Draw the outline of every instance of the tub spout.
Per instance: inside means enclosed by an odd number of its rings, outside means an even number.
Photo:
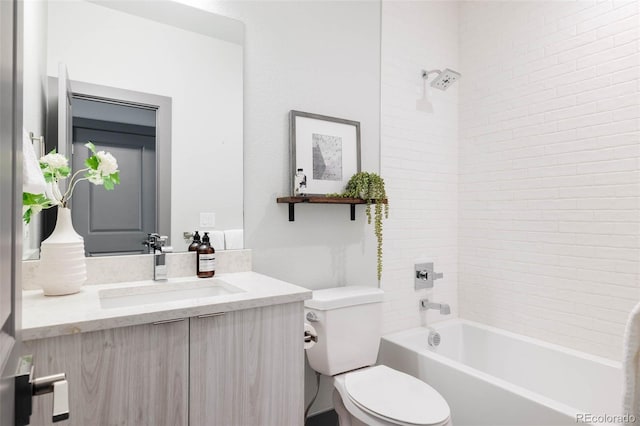
[[[446,315],[450,314],[450,306],[447,304],[436,303],[432,303],[427,299],[421,299],[420,302],[420,309],[422,310],[435,309],[439,310],[441,315]]]

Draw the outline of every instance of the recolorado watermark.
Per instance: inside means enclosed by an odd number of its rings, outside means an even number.
[[[636,423],[636,417],[631,414],[622,414],[616,415],[600,414],[596,415],[589,413],[577,413],[576,416],[576,423],[601,424],[632,424]]]

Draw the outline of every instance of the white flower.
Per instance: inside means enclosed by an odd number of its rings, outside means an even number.
[[[32,216],[44,209],[59,205],[67,208],[74,189],[79,182],[86,180],[95,185],[104,185],[105,190],[112,190],[120,183],[117,159],[112,155],[104,151],[96,152],[94,144],[88,141],[85,145],[93,155],[86,159],[85,163],[86,167],[71,173],[68,159],[54,151],[40,158],[40,168],[48,185],[45,196],[38,197],[33,194],[23,194],[23,220],[28,224]],[[66,192],[62,193],[58,183],[62,180],[70,177],[70,181],[67,186]]]
[[[104,151],[100,151],[96,153],[96,157],[98,158],[99,162],[97,170],[100,176],[108,176],[116,172],[118,168],[118,164],[117,161],[113,155]]]
[[[104,182],[102,175],[100,175],[100,173],[96,171],[90,171],[87,173],[87,177],[88,181],[94,184],[98,185],[102,185]]]
[[[48,165],[52,169],[56,169],[68,166],[68,160],[63,155],[56,153],[50,153],[40,158],[40,162]]]

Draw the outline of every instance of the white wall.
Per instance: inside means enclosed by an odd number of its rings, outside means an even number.
[[[459,281],[461,316],[556,343],[616,359],[620,358],[624,321],[640,295],[638,276],[640,212],[638,174],[640,98],[638,88],[640,73],[638,42],[640,30],[637,1],[565,2],[469,2],[461,4],[461,36],[460,187],[460,248]]]
[[[208,1],[200,4],[222,14],[240,19],[246,24],[245,53],[245,107],[244,111],[245,145],[244,163],[245,179],[245,243],[253,252],[254,270],[312,289],[344,285],[377,285],[373,228],[366,223],[363,209],[359,207],[357,221],[350,222],[348,206],[297,205],[295,222],[288,222],[287,204],[276,204],[276,197],[289,194],[289,163],[288,112],[293,109],[360,121],[362,134],[362,169],[379,172],[380,58],[380,4],[376,2],[282,2],[268,1],[218,2]]]
[[[49,3],[48,74],[57,76],[58,62],[64,62],[68,67],[70,79],[172,97],[172,103],[172,221],[171,243],[177,251],[187,250],[181,233],[199,229],[199,212],[216,212],[216,229],[242,228],[242,144],[242,46],[138,17],[83,1],[54,1]]]
[[[26,0],[23,5],[24,26],[23,31],[23,66],[24,70],[23,81],[23,96],[24,100],[23,127],[37,136],[44,135],[46,120],[46,94],[47,80],[46,73],[47,3],[36,0]]]
[[[32,132],[37,137],[45,135],[47,82],[46,71],[47,2],[35,0],[28,0],[23,3],[23,45],[23,97],[24,101],[23,116],[23,126],[27,133]],[[23,227],[23,258],[29,258],[37,257],[39,253],[40,225],[40,216],[36,214],[29,225]],[[34,145],[37,157],[40,155],[41,147],[37,141]]]
[[[289,194],[289,168],[288,111],[293,109],[360,121],[362,136],[362,169],[368,171],[379,172],[380,122],[380,2],[274,2],[244,1],[240,2],[199,2],[200,6],[241,20],[246,24],[245,45],[244,173],[245,242],[247,247],[253,249],[253,270],[312,289],[344,285],[363,285],[376,286],[375,242],[372,225],[367,225],[363,207],[358,208],[356,222],[350,222],[348,206],[297,205],[295,222],[288,222],[287,205],[275,203],[276,197]],[[320,394],[310,413],[325,411],[332,407],[331,397],[332,387],[328,380],[323,380]],[[315,376],[307,366],[306,375],[306,401],[310,400],[315,389]]]
[[[384,223],[384,269],[382,287],[385,291],[384,332],[391,332],[457,316],[457,193],[458,169],[458,86],[454,85],[444,92],[434,89],[430,91],[435,113],[430,114],[416,110],[416,101],[422,94],[421,69],[459,69],[458,40],[458,7],[456,2],[444,1],[415,2],[411,1],[384,1],[382,11],[382,130],[381,167],[390,201],[390,219]],[[444,273],[444,279],[437,280],[433,290],[414,291],[414,261],[421,259],[435,262],[436,270]],[[419,312],[419,300],[424,297],[451,305],[453,315],[443,316],[436,311]]]

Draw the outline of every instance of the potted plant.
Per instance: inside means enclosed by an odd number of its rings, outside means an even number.
[[[345,191],[341,196],[345,197],[362,199],[367,202],[366,209],[368,224],[371,224],[372,217],[371,208],[371,204],[375,202],[374,213],[374,230],[377,240],[377,277],[380,282],[383,263],[382,258],[382,251],[383,237],[382,232],[383,206],[384,204],[384,218],[388,218],[389,206],[388,206],[384,180],[377,173],[362,172],[358,172],[351,177],[346,186]]]
[[[40,158],[39,164],[45,180],[49,185],[50,194],[34,194],[23,191],[23,221],[28,225],[32,216],[45,209],[57,206],[61,208],[68,208],[68,204],[77,183],[86,180],[97,185],[103,185],[108,190],[113,190],[115,185],[120,183],[117,160],[110,154],[103,151],[97,152],[93,143],[89,142],[84,145],[94,154],[85,161],[86,168],[79,170],[73,174],[69,181],[68,188],[64,194],[60,191],[59,182],[68,178],[70,174],[69,162],[67,158],[53,150],[48,154]]]
[[[86,168],[79,170],[72,175],[67,158],[53,150],[39,160],[40,169],[48,186],[47,194],[23,192],[23,221],[28,224],[34,215],[47,208],[57,207],[58,211],[55,229],[49,237],[41,243],[40,267],[43,277],[41,284],[45,295],[64,295],[78,292],[86,280],[86,268],[83,237],[78,234],[73,227],[69,202],[78,183],[85,180],[97,185],[103,185],[105,189],[112,190],[120,181],[117,160],[109,153],[102,151],[97,152],[93,143],[89,142],[85,145],[92,154],[85,162]],[[69,178],[67,189],[64,193],[60,190],[59,182]]]

